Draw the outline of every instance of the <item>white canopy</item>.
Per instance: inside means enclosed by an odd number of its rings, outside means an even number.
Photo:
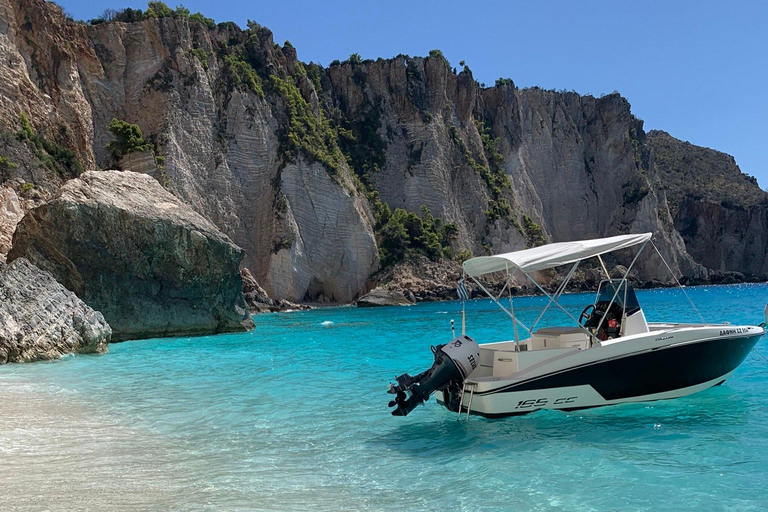
[[[553,243],[537,247],[509,253],[471,258],[463,263],[463,269],[469,276],[474,277],[497,271],[504,271],[508,268],[511,272],[518,269],[527,272],[546,269],[570,263],[644,243],[652,237],[652,233],[622,235],[605,238],[577,241]]]

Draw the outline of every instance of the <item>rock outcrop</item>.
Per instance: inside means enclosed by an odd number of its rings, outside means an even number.
[[[242,280],[244,299],[249,308],[252,313],[256,313],[270,311],[274,310],[277,306],[274,300],[269,297],[267,293],[259,284],[253,276],[249,269],[243,267],[240,271]]]
[[[11,248],[12,237],[17,224],[22,218],[24,214],[16,191],[11,187],[2,186],[0,189],[0,261],[4,261],[7,254]]]
[[[355,303],[359,307],[379,307],[386,306],[409,305],[414,304],[404,294],[398,291],[381,288],[376,288],[359,298]]]
[[[421,255],[413,255],[392,267],[377,274],[375,278],[380,287],[400,294],[412,302],[419,302],[439,300],[455,299],[457,282],[461,275],[461,268],[459,264],[450,260],[445,260],[438,262],[433,262]]]
[[[29,211],[17,226],[8,260],[25,257],[42,269],[49,271],[61,283],[92,307],[102,312],[113,329],[113,341],[152,337],[205,334],[247,330],[254,327],[243,298],[239,268],[244,252],[213,225],[163,188],[150,176],[131,172],[97,171],[84,173],[80,178],[68,181],[51,201]]]
[[[468,67],[456,72],[438,50],[423,58],[401,55],[396,58],[335,63],[327,68],[300,62],[292,45],[276,45],[269,30],[252,22],[246,31],[229,22],[210,27],[181,16],[88,26],[67,20],[58,7],[43,0],[0,0],[0,60],[0,118],[14,131],[23,111],[29,115],[32,133],[73,152],[85,169],[105,168],[111,164],[109,123],[114,117],[138,124],[165,166],[156,167],[150,152],[126,156],[120,165],[151,174],[246,251],[244,263],[274,300],[348,303],[367,291],[380,263],[376,235],[383,205],[419,213],[422,204],[443,221],[457,226],[452,252],[471,251],[477,255],[518,249],[540,243],[648,231],[675,273],[696,282],[709,280],[709,269],[750,273],[765,272],[766,208],[758,207],[745,212],[667,197],[660,160],[654,156],[654,143],[619,93],[601,97],[517,87],[507,78],[488,88],[475,81]],[[42,166],[18,156],[29,143],[0,132],[0,157],[8,146],[26,180],[37,184],[70,176],[76,166],[59,150]],[[639,280],[669,282],[668,270],[652,253],[637,263]],[[632,251],[616,254],[607,264],[629,264]],[[695,178],[706,180],[706,167],[691,166]],[[696,154],[695,148],[681,146],[683,153]],[[740,172],[724,178],[741,182]]]
[[[95,311],[56,281],[50,273],[40,270],[21,257],[9,264],[0,262],[0,364],[55,359],[69,353],[105,353],[111,336],[111,329],[100,312]]]
[[[0,261],[5,261],[6,257],[12,246],[12,239],[17,225],[29,210],[42,204],[51,197],[52,193],[46,188],[37,188],[33,183],[27,182],[20,178],[16,178],[7,181],[0,185]]]

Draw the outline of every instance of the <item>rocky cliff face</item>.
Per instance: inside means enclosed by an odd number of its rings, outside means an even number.
[[[401,56],[388,60],[344,62],[327,68],[299,62],[294,47],[276,45],[269,30],[253,25],[245,31],[226,23],[210,28],[182,17],[87,26],[67,21],[56,7],[41,0],[0,0],[0,57],[10,65],[0,68],[0,115],[12,133],[22,112],[28,112],[34,132],[63,147],[74,149],[84,168],[97,169],[115,164],[105,146],[111,139],[107,127],[113,116],[139,125],[166,161],[162,170],[138,155],[120,165],[151,174],[246,250],[245,264],[274,299],[350,302],[371,286],[368,278],[380,267],[375,232],[377,197],[390,207],[418,212],[423,204],[436,216],[458,227],[453,251],[470,250],[475,254],[516,249],[546,241],[603,236],[627,232],[654,231],[658,247],[677,273],[706,280],[706,268],[740,267],[739,258],[691,251],[678,230],[686,218],[673,218],[682,210],[671,208],[641,121],[632,116],[628,102],[616,93],[602,98],[536,89],[519,89],[508,79],[490,88],[480,87],[467,67],[458,74],[437,51],[425,58]],[[659,258],[641,259],[640,279],[669,279]],[[56,174],[63,177],[73,169],[65,159]],[[632,254],[620,254],[608,264],[628,263]],[[707,220],[718,228],[731,220],[718,217]]]
[[[669,198],[675,228],[682,235],[689,253],[704,266],[717,271],[737,271],[755,279],[768,273],[768,193],[760,189],[755,179],[743,174],[731,156],[717,151],[680,141],[661,131],[652,131],[647,135],[653,161]]]
[[[244,253],[214,226],[160,186],[153,178],[139,173],[112,171],[93,171],[67,182],[53,199],[27,213],[16,228],[9,261],[24,257],[55,276],[57,280],[92,307],[103,313],[113,330],[113,341],[141,338],[243,331],[254,327],[243,298],[239,267]]]
[[[95,311],[56,281],[52,275],[37,268],[24,259],[18,259],[10,264],[0,263],[0,364],[58,358],[67,353],[105,353],[112,331],[101,313]]]

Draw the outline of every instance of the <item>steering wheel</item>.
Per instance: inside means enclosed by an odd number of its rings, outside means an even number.
[[[579,324],[583,325],[586,321],[588,321],[591,316],[592,312],[594,311],[595,307],[593,304],[590,304],[585,307],[581,313],[580,317],[579,318]]]

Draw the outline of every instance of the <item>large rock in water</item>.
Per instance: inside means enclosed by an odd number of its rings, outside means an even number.
[[[379,307],[384,306],[407,305],[413,304],[402,292],[380,288],[375,288],[375,289],[361,297],[356,302],[357,307]]]
[[[6,265],[0,261],[0,364],[58,358],[67,353],[105,353],[112,331],[102,314],[94,310],[56,281],[50,273],[40,270],[23,258]]]
[[[64,184],[51,201],[28,212],[17,227],[8,261],[24,256],[39,267],[52,273],[57,280],[103,314],[112,327],[114,341],[152,337],[195,335],[250,330],[254,325],[245,305],[239,267],[245,253],[212,224],[167,191],[149,176],[132,172],[96,171],[86,173]]]

